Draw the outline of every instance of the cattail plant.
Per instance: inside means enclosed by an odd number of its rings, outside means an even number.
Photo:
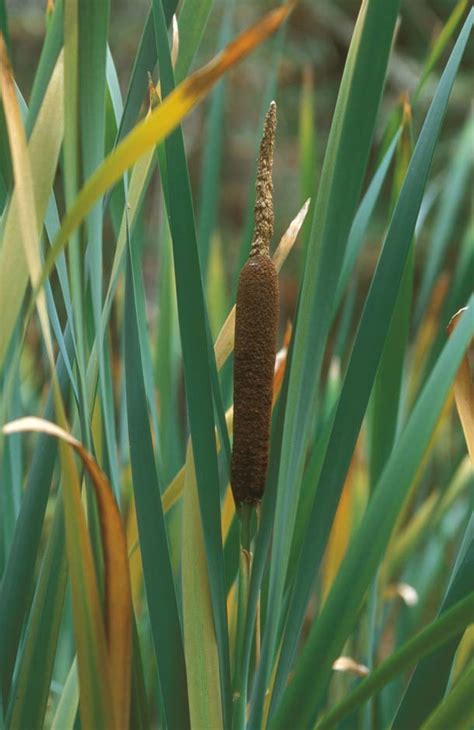
[[[272,102],[266,116],[258,160],[256,185],[255,226],[249,257],[240,274],[237,294],[234,355],[234,435],[231,472],[231,484],[240,519],[240,551],[238,593],[238,617],[235,658],[233,727],[245,727],[247,679],[243,662],[243,645],[252,561],[252,516],[257,510],[264,491],[268,464],[274,369],[276,353],[279,301],[278,275],[269,251],[274,225],[272,170],[276,122],[276,103]],[[257,619],[256,648],[259,654],[259,623]]]
[[[237,505],[259,503],[264,492],[268,463],[274,368],[276,354],[279,299],[278,277],[275,266],[270,257],[269,248],[274,226],[272,168],[276,121],[276,103],[272,102],[266,116],[257,169],[254,235],[248,260],[240,273],[236,306],[236,314],[234,360],[234,434],[232,458],[231,481],[234,498]]]

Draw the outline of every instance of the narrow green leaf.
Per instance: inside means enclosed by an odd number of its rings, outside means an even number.
[[[389,169],[395,153],[401,132],[398,130],[383,157],[378,168],[371,181],[354,217],[350,232],[348,237],[347,246],[343,261],[338,283],[334,309],[337,311],[361,249],[364,242],[371,217],[374,211]]]
[[[386,548],[397,516],[427,447],[467,345],[474,333],[474,319],[465,315],[445,347],[385,468],[360,526],[352,540],[328,598],[318,619],[314,622],[304,649],[296,665],[294,675],[270,725],[272,729],[286,728],[291,724],[302,727],[312,726],[331,673],[331,667],[353,627],[366,591]],[[474,297],[471,297],[470,306],[474,306]]]
[[[105,0],[98,4],[92,0],[85,0],[82,4],[79,18],[79,104],[82,165],[82,176],[84,180],[91,176],[104,159],[107,36],[109,15],[109,1]],[[110,389],[106,386],[110,381],[110,373],[107,369],[104,348],[108,344],[102,326],[102,290],[103,284],[102,237],[103,225],[102,198],[99,198],[87,217],[85,224],[85,232],[87,256],[87,277],[90,283],[92,310],[96,338],[99,373],[98,383],[104,434],[105,458],[115,493],[118,493],[119,473],[115,444],[116,442],[114,412]]]
[[[41,52],[35,75],[29,102],[29,110],[26,125],[27,136],[30,137],[31,132],[35,125],[39,111],[43,103],[44,97],[63,45],[63,35],[64,21],[63,0],[58,0],[55,4],[54,10],[47,27],[46,37]]]
[[[441,728],[469,728],[473,726],[474,720],[474,694],[472,690],[474,683],[474,662],[471,662],[469,667],[458,681],[458,682],[423,725],[420,730],[437,730]]]
[[[371,399],[370,424],[370,454],[369,463],[370,483],[373,487],[378,479],[394,444],[397,432],[401,390],[405,356],[409,333],[414,271],[414,242],[412,242],[408,253],[391,319],[373,388]],[[403,181],[413,152],[413,143],[411,123],[411,111],[407,103],[403,103],[402,130],[397,149],[397,156],[393,179],[392,194],[393,202],[398,199]]]
[[[8,17],[6,8],[5,4],[5,0],[0,0],[0,30],[5,39],[7,46],[9,54],[11,56],[11,49],[9,32],[8,27]]]
[[[65,548],[64,519],[62,499],[57,503],[52,526],[42,564],[21,651],[18,662],[15,682],[8,711],[8,721],[10,726],[18,729],[43,725],[48,699],[64,603],[67,579],[67,564]],[[41,666],[41,672],[37,671],[37,666]]]
[[[190,709],[191,726],[197,728],[222,728],[222,702],[220,694],[219,662],[208,575],[206,554],[200,514],[199,501],[191,445],[187,453],[183,509],[182,572],[183,612],[184,635]]]
[[[64,127],[63,160],[63,182],[66,211],[71,208],[80,186],[80,172],[79,79],[79,0],[67,0],[64,9],[64,88],[67,94],[67,101],[63,107]],[[86,352],[85,321],[86,313],[84,308],[85,290],[85,276],[82,245],[77,228],[68,235],[69,248],[68,253],[68,270],[73,308],[73,318],[71,325],[77,345],[76,359],[79,389],[79,413],[82,430],[82,437],[88,449],[91,445],[89,404],[86,393]],[[92,508],[89,502],[88,513],[94,545],[94,553],[98,555],[97,535],[98,531]],[[47,254],[53,253],[51,248]]]
[[[152,72],[155,66],[157,58],[157,53],[154,29],[154,24],[152,7],[150,7],[143,30],[131,75],[126,97],[123,114],[117,134],[115,146],[129,133],[136,122],[143,100],[148,80],[148,73]],[[169,25],[179,0],[165,0],[164,9],[167,26]]]
[[[453,606],[437,619],[431,623],[384,661],[341,702],[322,718],[317,724],[315,730],[327,730],[337,726],[339,722],[356,709],[370,697],[381,691],[386,684],[399,674],[410,669],[419,659],[429,654],[429,659],[433,662],[432,652],[453,636],[462,633],[474,617],[474,593]],[[421,697],[419,701],[422,704]]]
[[[227,728],[231,695],[224,564],[221,530],[220,491],[214,425],[212,379],[210,358],[214,359],[207,318],[194,220],[192,199],[182,133],[178,127],[165,141],[170,225],[173,244],[177,300],[188,414],[206,551],[213,613],[219,656],[221,689],[224,723]],[[162,9],[158,2],[153,2],[162,92],[166,97],[174,88],[174,79]],[[213,370],[217,372],[214,360]]]
[[[300,557],[299,567],[294,581],[274,693],[277,698],[284,688],[293,657],[314,578],[319,566],[368,401],[389,325],[399,286],[436,143],[454,79],[468,39],[474,16],[473,12],[465,23],[439,85],[418,140],[391,223],[365,304],[349,365],[345,377],[319,482],[321,488],[317,491]]]
[[[299,108],[299,119],[298,150],[300,182],[300,192],[302,199],[313,198],[316,184],[316,151],[315,108],[315,97],[314,80],[312,67],[308,65],[303,69],[303,75]]]
[[[417,86],[414,97],[414,103],[416,102],[436,64],[456,30],[464,14],[469,0],[458,0],[451,13],[451,14],[439,35],[436,39],[425,62],[420,79]]]
[[[62,694],[52,721],[51,730],[73,730],[76,721],[79,701],[79,689],[77,667],[77,659],[75,658],[72,664],[65,683]]]
[[[213,0],[185,0],[181,5],[179,16],[179,50],[175,73],[177,83],[181,82],[187,74],[193,59],[202,39],[213,3]]]
[[[163,476],[165,484],[169,484],[183,463],[184,458],[179,417],[179,356],[180,352],[175,284],[171,237],[166,216],[163,216],[163,223],[159,238],[160,244],[160,270],[158,292],[158,333],[155,360],[155,368],[156,380],[159,391],[160,411],[161,422],[168,426],[161,431],[161,440],[163,464]]]
[[[457,220],[459,209],[469,187],[468,181],[472,168],[472,157],[470,153],[474,143],[474,120],[470,114],[466,121],[463,132],[459,139],[452,161],[446,173],[446,180],[450,183],[444,185],[437,214],[433,223],[433,234],[429,244],[430,248],[423,271],[416,305],[415,316],[416,323],[419,324],[424,314],[430,298],[433,286],[452,238],[452,232]]]
[[[170,727],[189,728],[189,716],[185,662],[182,637],[166,532],[157,477],[149,422],[137,321],[136,290],[138,273],[134,269],[130,251],[128,257],[125,314],[125,372],[130,455],[144,575],[153,640],[159,668],[159,677],[167,721]]]
[[[151,725],[148,710],[145,682],[144,671],[136,621],[134,616],[133,625],[133,650],[132,673],[132,686],[131,709],[130,727],[136,730],[148,730]]]
[[[199,200],[199,213],[197,237],[199,248],[200,259],[204,282],[207,282],[209,262],[209,251],[211,243],[211,238],[215,232],[219,204],[220,184],[220,175],[222,163],[224,122],[224,108],[226,81],[222,79],[211,94],[207,122],[206,136],[204,144]],[[236,0],[230,0],[225,7],[218,39],[218,50],[225,46],[229,41],[231,33],[232,17]],[[184,5],[183,10],[193,2]]]

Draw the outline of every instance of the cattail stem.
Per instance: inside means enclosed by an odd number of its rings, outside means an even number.
[[[255,228],[249,259],[241,271],[237,296],[234,356],[234,429],[231,474],[231,484],[240,522],[240,547],[238,608],[233,701],[233,730],[245,730],[246,722],[247,690],[249,666],[244,657],[244,648],[248,615],[248,602],[252,563],[252,529],[265,485],[268,464],[274,370],[276,353],[279,299],[278,276],[269,254],[274,222],[272,170],[276,120],[276,106],[273,101],[267,114],[259,154],[256,185]]]
[[[243,656],[247,618],[248,603],[253,554],[252,549],[252,529],[253,517],[255,510],[252,504],[243,504],[239,510],[240,524],[240,549],[238,595],[236,644],[233,691],[233,719],[232,726],[233,730],[244,730],[246,725],[247,685],[247,673]]]
[[[256,612],[255,633],[255,663],[257,666],[260,660],[261,644],[261,597],[259,592],[257,600]],[[260,503],[256,505],[256,532],[257,534],[260,526],[260,510],[261,506]]]

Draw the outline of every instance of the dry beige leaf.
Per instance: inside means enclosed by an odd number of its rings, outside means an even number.
[[[336,659],[332,666],[333,670],[342,672],[351,673],[355,675],[360,677],[364,677],[369,674],[369,670],[367,666],[358,663],[350,657],[345,656],[341,656],[337,659]]]
[[[474,465],[474,384],[471,374],[469,358],[469,352],[467,351],[462,361],[454,382],[453,388],[457,410],[462,426],[467,447],[471,461]],[[467,316],[472,317],[473,313],[466,307],[461,309],[452,317],[448,326],[448,333],[451,334],[457,325],[461,316]]]

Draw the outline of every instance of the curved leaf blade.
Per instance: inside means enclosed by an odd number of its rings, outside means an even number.
[[[70,445],[78,454],[94,486],[100,517],[104,556],[105,572],[105,623],[107,636],[111,683],[114,700],[116,722],[121,726],[127,727],[130,709],[131,628],[131,592],[126,538],[119,510],[107,477],[100,468],[95,460],[77,439],[55,424],[36,417],[26,417],[10,423],[3,427],[3,433],[9,434],[33,431],[55,437]]]

